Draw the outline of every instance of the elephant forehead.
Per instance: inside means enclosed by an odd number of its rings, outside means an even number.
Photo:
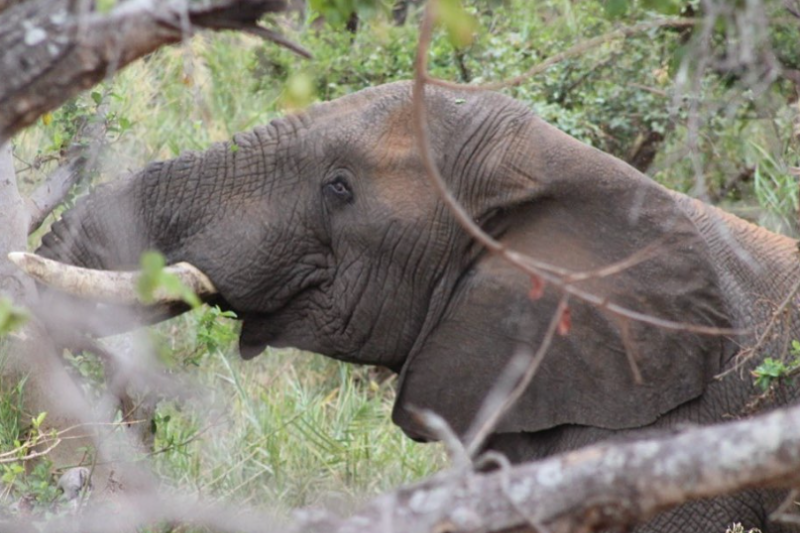
[[[436,206],[440,202],[436,192],[426,180],[422,179],[409,180],[408,177],[399,172],[392,172],[378,179],[375,188],[377,201],[383,211],[404,218],[432,218],[437,211]]]

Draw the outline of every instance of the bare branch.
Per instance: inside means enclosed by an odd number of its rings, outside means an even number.
[[[538,523],[552,533],[620,528],[641,522],[660,512],[690,500],[725,494],[752,487],[793,487],[800,479],[800,406],[747,420],[686,431],[660,439],[651,439],[630,443],[597,445],[537,462],[486,474],[470,474],[456,480],[429,480],[378,498],[361,511],[328,531],[355,533],[375,531],[379,512],[386,512],[385,499],[392,499],[391,516],[382,518],[393,530],[409,533],[435,531],[459,531],[463,533],[494,533]]]
[[[513,467],[496,455],[490,460],[501,467],[491,473],[450,472],[378,497],[346,520],[324,511],[299,513],[293,528],[276,521],[275,517],[238,506],[228,506],[152,492],[137,494],[118,494],[115,506],[91,505],[80,516],[57,518],[47,525],[53,531],[125,531],[163,521],[233,532],[272,531],[351,533],[457,531],[464,533],[498,533],[524,527],[554,533],[622,528],[645,521],[656,514],[691,500],[716,496],[754,487],[792,488],[800,482],[800,407],[792,407],[751,419],[689,430],[633,442],[596,445],[536,462]]]

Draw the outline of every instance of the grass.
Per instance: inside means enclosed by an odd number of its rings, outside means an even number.
[[[277,502],[285,509],[323,503],[334,497],[351,505],[365,497],[430,474],[446,464],[442,449],[437,445],[419,445],[404,436],[390,421],[394,378],[382,379],[372,369],[339,363],[295,350],[269,350],[253,361],[241,361],[229,341],[210,351],[195,342],[188,342],[183,350],[169,350],[172,368],[193,381],[197,396],[184,402],[168,401],[161,403],[156,420],[155,450],[166,450],[155,456],[156,470],[177,487],[192,487],[197,493],[252,503]],[[180,331],[195,331],[207,310],[200,310],[157,328],[158,344],[178,338]],[[234,325],[221,318],[216,327],[229,331]]]

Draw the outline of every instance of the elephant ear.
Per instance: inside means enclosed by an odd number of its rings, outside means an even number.
[[[574,284],[580,289],[635,312],[677,323],[726,328],[731,326],[708,248],[692,221],[679,209],[675,196],[625,164],[539,122],[516,141],[494,173],[494,182],[509,188],[514,203],[505,206],[502,240],[508,247],[570,271],[589,272],[636,257],[649,245],[654,253],[613,272]],[[568,423],[619,430],[648,425],[665,413],[701,395],[734,344],[722,337],[664,328],[614,314],[602,307],[573,296],[569,300],[571,328],[554,338],[530,385],[497,426],[496,432],[536,432]],[[411,407],[432,410],[448,421],[457,434],[465,435],[489,392],[515,352],[526,345],[534,353],[541,344],[563,292],[550,283],[540,296],[531,291],[532,278],[496,256],[485,254],[458,281],[443,316],[425,332],[403,367],[393,418],[412,438],[428,440],[434,437],[415,420]],[[521,192],[529,183],[527,199]]]

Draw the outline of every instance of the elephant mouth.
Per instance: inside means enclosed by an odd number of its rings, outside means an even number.
[[[108,271],[91,269],[70,265],[25,252],[13,252],[8,255],[9,260],[27,274],[39,282],[67,294],[95,302],[121,306],[139,307],[144,306],[151,308],[170,306],[183,301],[183,297],[176,291],[161,287],[156,288],[151,297],[145,299],[139,288],[139,281],[142,275],[140,271]],[[178,263],[165,268],[164,272],[175,276],[183,285],[191,290],[202,300],[207,300],[219,292],[211,280],[200,270],[189,263]]]

